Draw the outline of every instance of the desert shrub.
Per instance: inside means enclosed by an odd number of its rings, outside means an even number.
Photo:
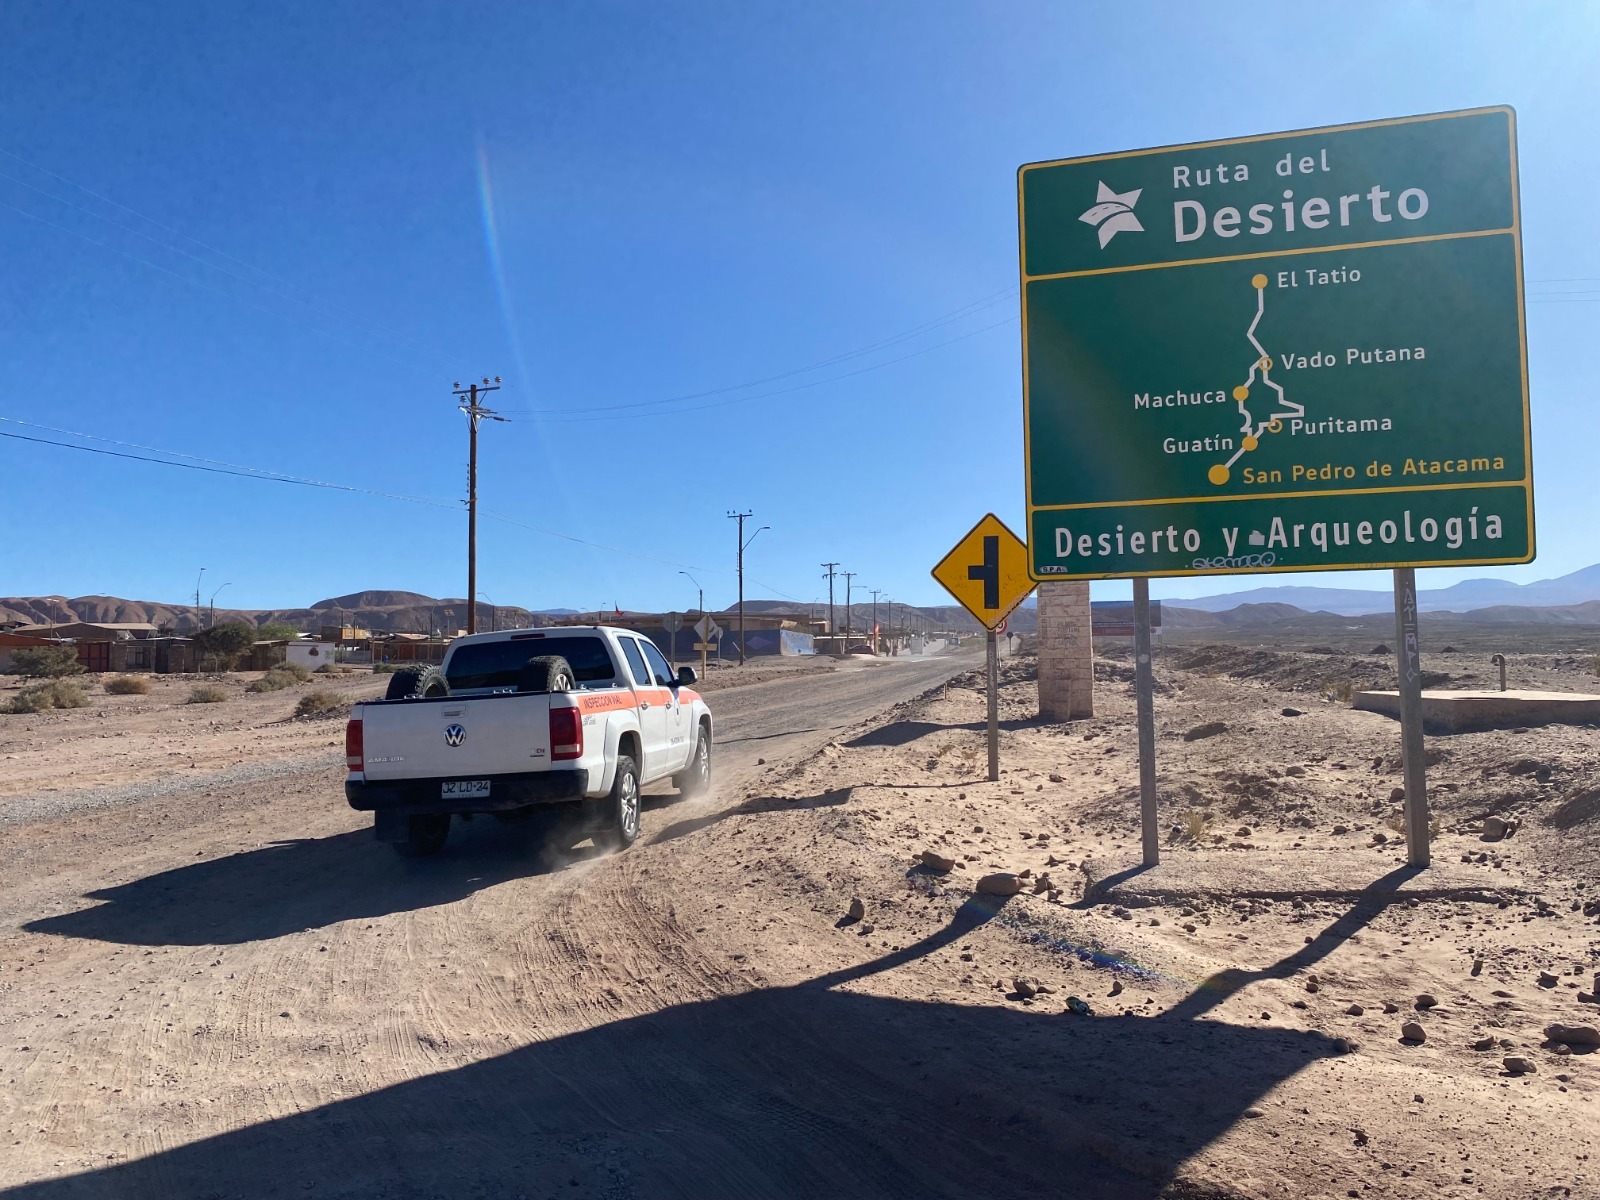
[[[35,713],[57,708],[65,709],[86,707],[90,700],[83,684],[74,681],[58,679],[26,688],[16,694],[8,704],[6,711],[15,714]]]
[[[198,685],[191,689],[187,702],[193,704],[226,702],[229,698],[229,693],[225,688],[213,685]]]
[[[137,676],[122,675],[109,678],[104,685],[104,689],[108,694],[117,695],[148,695],[152,689],[149,679]]]
[[[258,641],[277,641],[282,640],[293,641],[299,639],[301,631],[294,626],[282,623],[269,623],[256,628],[254,632],[254,639]]]
[[[1210,815],[1202,810],[1192,807],[1184,810],[1180,815],[1179,824],[1183,837],[1190,841],[1199,841],[1208,831],[1211,819]]]
[[[372,673],[377,674],[393,674],[401,668],[401,664],[390,662],[379,662],[372,665]]]
[[[341,709],[346,703],[345,697],[334,691],[319,688],[305,694],[296,705],[295,715],[303,717],[321,715]]]
[[[1328,699],[1347,704],[1353,704],[1357,690],[1355,682],[1349,679],[1328,679],[1323,681],[1321,688],[1323,695]]]
[[[246,690],[251,693],[263,693],[281,690],[294,686],[297,681],[293,676],[273,668],[249,685]]]
[[[326,663],[315,669],[315,674],[324,675],[331,675],[340,673],[337,667],[331,663]]]
[[[303,665],[296,663],[284,662],[272,668],[273,672],[285,675],[296,682],[305,682],[311,679],[313,673]]]
[[[56,678],[83,673],[85,669],[78,661],[76,649],[71,645],[55,646],[21,647],[15,650],[12,655],[11,673],[22,676],[37,678]]]
[[[208,629],[197,631],[191,639],[203,663],[216,670],[231,670],[239,659],[250,650],[256,638],[256,632],[251,626],[239,621],[221,622]]]

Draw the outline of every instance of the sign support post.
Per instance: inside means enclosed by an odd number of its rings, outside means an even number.
[[[1407,842],[1407,862],[1414,867],[1427,867],[1431,861],[1430,834],[1424,750],[1418,617],[1414,568],[1394,569],[1394,594],[1396,625],[1396,651],[1404,781],[1404,823]]]
[[[987,733],[988,779],[992,782],[999,781],[998,690],[998,636],[994,630],[988,630],[986,638],[987,652],[986,675],[987,707]]]
[[[1160,856],[1157,806],[1153,701],[1153,668],[1151,656],[1151,631],[1149,585],[1147,577],[1133,579],[1134,644],[1136,663],[1135,681],[1138,737],[1140,812],[1143,864],[1148,867],[1158,865]]]

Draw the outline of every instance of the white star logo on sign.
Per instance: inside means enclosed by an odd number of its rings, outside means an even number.
[[[1102,250],[1119,231],[1144,231],[1144,227],[1132,210],[1142,192],[1142,188],[1120,194],[1113,192],[1103,181],[1098,184],[1097,203],[1080,216],[1079,220],[1098,228],[1099,243]]]

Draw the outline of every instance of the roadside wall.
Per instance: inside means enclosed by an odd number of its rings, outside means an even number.
[[[1089,582],[1079,582],[1045,582],[1038,585],[1038,685],[1041,717],[1047,720],[1064,721],[1093,717],[1092,623]]]

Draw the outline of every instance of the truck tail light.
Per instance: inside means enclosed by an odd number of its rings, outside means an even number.
[[[363,724],[360,718],[348,720],[345,736],[345,746],[348,771],[364,773],[364,747]]]
[[[552,760],[571,760],[581,758],[584,753],[582,715],[577,707],[551,707],[549,714],[549,729]]]

